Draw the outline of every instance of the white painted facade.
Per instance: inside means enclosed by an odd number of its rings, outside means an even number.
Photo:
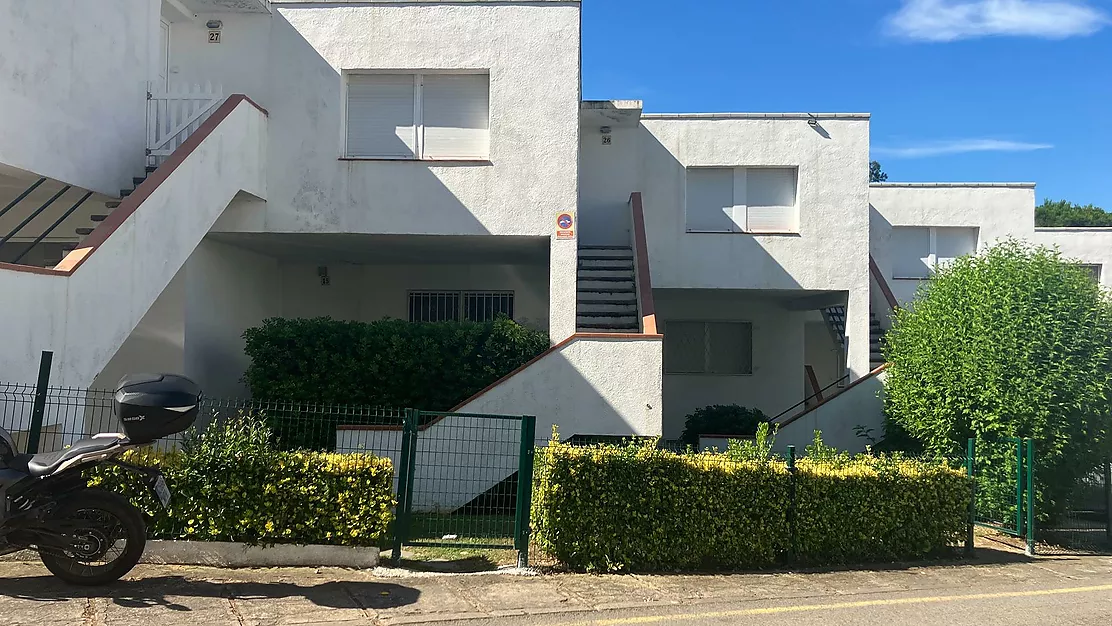
[[[685,416],[703,405],[737,403],[777,416],[813,393],[807,366],[828,395],[874,368],[870,320],[887,323],[888,301],[870,269],[870,256],[900,304],[909,301],[925,278],[899,275],[913,265],[901,242],[925,236],[927,262],[972,241],[970,252],[1008,235],[1053,244],[1087,264],[1112,264],[1112,233],[1035,228],[1032,184],[868,184],[869,115],[861,113],[644,114],[639,100],[580,101],[580,3],[574,0],[319,0],[112,0],[66,3],[63,12],[28,0],[0,0],[0,35],[0,184],[0,207],[40,176],[51,184],[0,218],[0,227],[22,219],[45,190],[68,184],[97,194],[72,219],[89,220],[144,168],[147,85],[210,84],[225,94],[244,94],[267,112],[243,102],[74,273],[63,276],[0,265],[0,288],[12,301],[0,308],[0,322],[13,339],[0,348],[0,381],[32,382],[40,349],[55,351],[54,384],[110,386],[121,374],[139,369],[183,370],[213,396],[243,396],[243,331],[272,316],[322,316],[363,321],[406,316],[411,292],[513,293],[516,321],[549,332],[554,345],[577,335],[581,261],[602,246],[633,247],[640,334],[580,335],[469,404],[465,410],[537,415],[542,439],[554,423],[567,435],[680,434]],[[813,423],[852,447],[852,425],[876,422],[880,402],[860,384],[852,396],[829,401],[792,427]],[[413,158],[353,156],[348,135],[363,123]],[[701,346],[669,340],[669,330],[687,326],[707,329]],[[435,141],[470,141],[467,158],[444,158]],[[645,241],[637,242],[629,196],[642,197]],[[463,97],[451,77],[477,77],[485,92]],[[30,223],[32,234],[48,226],[66,207],[54,206]],[[556,216],[575,212],[574,236],[557,237]],[[845,329],[832,328],[819,311],[845,307]],[[361,84],[392,84],[360,105]],[[1112,267],[1100,275],[1112,286]]]

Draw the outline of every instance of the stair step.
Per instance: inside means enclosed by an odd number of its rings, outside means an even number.
[[[592,314],[602,314],[637,315],[637,310],[636,303],[620,303],[586,304],[581,301],[577,303],[577,312],[581,314],[591,313]]]
[[[633,282],[633,277],[627,272],[612,272],[602,275],[597,274],[600,272],[608,272],[608,270],[590,270],[594,273],[585,274],[588,270],[579,270],[579,276],[580,282]]]
[[[608,245],[581,245],[577,248],[580,250],[603,251],[608,250],[619,250],[632,251],[632,246]]]
[[[577,293],[587,293],[595,295],[610,294],[635,294],[636,292],[634,287],[611,286],[594,286],[588,287],[581,285],[577,289]]]
[[[111,201],[106,201],[105,204],[106,208],[113,209],[118,208],[122,202],[118,200],[113,200]]]
[[[90,216],[90,220],[94,222],[102,222],[109,216],[105,214],[95,214]]]
[[[640,331],[638,324],[619,324],[597,323],[591,323],[589,324],[577,324],[577,329],[582,332],[611,332],[618,331],[635,333]]]
[[[633,259],[632,253],[620,255],[616,254],[611,255],[593,254],[582,254],[578,256],[578,261],[598,262],[602,261],[611,262],[622,262],[631,265],[632,267]]]
[[[579,257],[579,268],[608,268],[633,270],[634,266],[632,259],[610,258],[589,258]]]
[[[76,233],[82,236],[86,236],[92,233],[94,229],[93,227],[80,227],[76,229]]]
[[[615,296],[610,298],[580,298],[576,301],[578,306],[623,306],[636,307],[637,303],[636,298],[624,296]]]
[[[148,165],[145,167],[145,171],[149,174],[154,172],[157,168],[157,166],[153,165]]]
[[[614,311],[577,311],[577,317],[588,318],[629,318],[635,320],[637,316],[636,314],[636,310],[628,311],[630,310],[616,312]]]
[[[120,197],[122,198],[126,197],[131,194],[134,190],[135,189],[121,189],[120,193]]]
[[[142,177],[134,177],[132,178],[133,182],[133,185],[136,187],[146,180],[146,176]]]

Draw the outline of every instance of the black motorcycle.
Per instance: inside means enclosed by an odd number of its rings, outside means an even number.
[[[99,585],[115,581],[128,573],[140,560],[146,543],[146,524],[142,513],[124,497],[107,491],[89,488],[84,472],[98,465],[113,464],[135,473],[152,489],[164,507],[169,505],[171,494],[161,473],[156,469],[141,467],[118,460],[125,452],[188,429],[196,420],[201,389],[186,377],[167,374],[125,376],[115,391],[112,405],[125,433],[104,433],[77,442],[60,451],[34,455],[18,454],[11,434],[0,427],[0,555],[30,548],[37,550],[44,565],[57,577],[72,584]]]

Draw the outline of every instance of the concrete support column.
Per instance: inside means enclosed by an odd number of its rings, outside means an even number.
[[[866,288],[849,290],[846,318],[847,364],[851,382],[865,375],[871,370],[870,363],[870,297],[866,282]]]
[[[577,240],[557,240],[554,235],[550,242],[549,328],[550,338],[553,344],[560,342],[575,333],[576,329],[577,282],[578,254]]]

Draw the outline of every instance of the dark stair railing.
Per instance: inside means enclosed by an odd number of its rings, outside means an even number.
[[[47,178],[43,177],[34,183],[2,209],[0,209],[0,218],[11,209],[25,198],[44,182]]]
[[[56,201],[60,197],[69,190],[72,186],[66,185],[36,210],[33,212],[4,237],[0,239],[0,248],[20,231],[24,227]]]
[[[847,380],[851,376],[847,373],[825,387],[809,396],[778,414],[769,421],[776,423],[782,417],[800,407],[805,405],[812,400],[823,396],[826,391],[834,387],[843,381]],[[829,397],[832,398],[838,394],[835,394]]]
[[[17,263],[32,249],[41,242],[63,222],[79,208],[94,192],[88,191],[59,218],[41,234],[22,252],[12,262]]]

